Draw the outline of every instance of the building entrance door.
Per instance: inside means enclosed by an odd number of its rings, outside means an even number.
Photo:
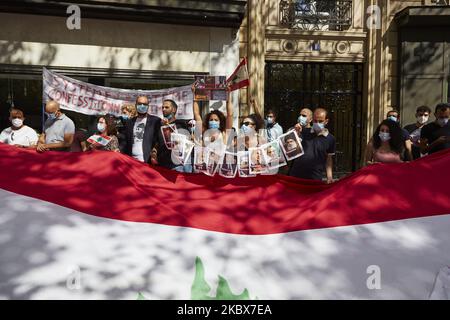
[[[362,101],[362,64],[347,64],[309,63],[292,63],[266,62],[265,75],[265,110],[271,109],[278,113],[278,121],[285,131],[296,123],[301,107],[307,107],[313,110],[319,106],[328,109],[330,119],[328,127],[331,133],[336,137],[337,149],[335,160],[335,171],[338,176],[358,169],[362,152],[362,132],[363,128]]]

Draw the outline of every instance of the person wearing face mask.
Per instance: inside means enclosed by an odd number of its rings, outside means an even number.
[[[47,119],[44,124],[44,132],[40,137],[36,149],[38,152],[53,151],[69,151],[72,144],[75,132],[75,124],[71,119],[61,112],[59,103],[51,100],[46,103],[45,110],[47,117]]]
[[[416,123],[411,124],[404,127],[404,129],[409,133],[409,137],[412,143],[412,155],[414,160],[421,157],[420,148],[420,139],[421,129],[425,126],[429,119],[429,115],[431,114],[431,109],[427,106],[421,106],[416,109]]]
[[[199,101],[193,101],[193,111],[195,123],[195,137],[196,143],[206,146],[210,145],[213,149],[221,148],[226,144],[228,137],[227,133],[231,132],[233,125],[233,108],[231,92],[227,89],[226,115],[219,110],[215,110],[211,111],[202,118],[201,114]],[[195,97],[195,84],[192,88]]]
[[[297,117],[297,122],[293,128],[298,132],[296,133],[300,136],[302,133],[305,134],[311,133],[311,124],[313,116],[313,113],[311,109],[307,108],[303,108],[300,110],[300,114],[298,118]],[[292,128],[291,128],[287,131],[290,131]],[[304,128],[309,130],[303,130]]]
[[[132,104],[126,104],[121,107],[121,111],[122,113],[120,116],[120,121],[117,122],[117,131],[118,131],[117,135],[119,142],[119,146],[120,152],[125,153],[126,139],[125,128],[126,130],[126,122],[131,120],[132,119],[137,116],[136,106]]]
[[[280,136],[283,134],[283,129],[277,122],[277,117],[274,111],[272,110],[268,110],[267,113],[265,123],[266,130],[267,134],[267,138],[268,142],[270,142],[276,140]]]
[[[430,154],[446,149],[450,148],[450,125],[449,121],[450,115],[450,103],[441,103],[436,106],[435,110],[435,114],[436,120],[433,122],[424,126],[421,131],[420,142],[421,140],[421,151],[424,155],[426,153]]]
[[[159,117],[148,114],[149,104],[148,96],[138,96],[136,100],[136,106],[137,116],[125,122],[125,142],[123,148],[124,153],[144,163],[151,163],[151,156],[152,150],[158,142],[158,135],[160,131],[161,124],[161,120]]]
[[[401,128],[402,133],[402,137],[404,141],[404,148],[405,150],[402,156],[402,158],[408,161],[412,161],[413,159],[412,148],[412,144],[413,144],[410,138],[410,133],[405,129]],[[395,109],[393,109],[388,112],[386,116],[386,120],[390,120],[397,123],[400,127],[400,112]]]
[[[188,137],[192,136],[191,135],[190,126],[187,120],[176,119],[176,115],[178,107],[175,101],[168,99],[163,101],[162,107],[162,111],[163,117],[161,121],[161,125],[164,126],[171,125],[176,127],[178,133],[184,134]],[[182,164],[173,162],[172,154],[172,150],[167,148],[166,143],[165,145],[163,134],[160,129],[158,136],[158,143],[156,149],[156,154],[157,164],[166,168],[175,170],[181,172],[192,172],[192,164]]]
[[[297,131],[300,131],[300,137],[302,141],[302,145],[304,150],[304,155],[293,160],[288,175],[305,179],[318,180],[322,180],[325,174],[327,183],[333,183],[333,156],[336,150],[336,142],[334,136],[330,133],[326,127],[329,121],[328,112],[323,108],[317,108],[314,112],[312,117],[313,123],[312,127],[307,128],[307,124],[299,130],[297,125],[296,127]],[[304,112],[305,108],[301,111]]]
[[[21,147],[35,147],[38,141],[38,137],[36,132],[31,128],[25,125],[24,124],[24,116],[23,111],[17,108],[11,108],[9,119],[12,125],[4,130],[0,133],[0,142]]]
[[[89,145],[88,149],[93,150],[99,150],[119,152],[119,142],[117,136],[117,131],[114,118],[111,116],[100,116],[97,121],[97,135],[98,135],[110,141],[106,145],[98,144],[94,143]]]
[[[398,163],[402,162],[401,155],[404,150],[404,143],[402,135],[402,130],[398,123],[391,120],[384,120],[377,128],[373,136],[366,149],[365,156],[365,164],[368,165],[376,163]]]

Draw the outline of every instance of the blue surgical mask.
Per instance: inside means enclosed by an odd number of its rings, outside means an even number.
[[[148,111],[148,107],[149,109],[148,105],[142,104],[138,104],[137,107],[137,112],[141,114],[146,114]]]
[[[322,132],[320,131],[324,130],[325,126],[324,123],[320,123],[314,122],[313,125],[313,130],[317,133]]]
[[[127,115],[123,115],[120,117],[124,120],[128,120],[129,118],[129,116]]]
[[[164,116],[167,120],[171,120],[173,118],[173,114],[168,114],[170,115]]]
[[[103,123],[98,123],[97,126],[97,130],[100,132],[104,132],[106,128],[106,125]]]
[[[298,118],[298,123],[302,126],[306,126],[307,124],[307,117],[300,115]]]
[[[220,125],[220,122],[219,121],[211,120],[213,121],[209,121],[209,129],[219,129]]]
[[[46,111],[46,115],[47,115],[49,120],[55,120],[57,118],[56,113],[47,113]]]
[[[398,121],[398,118],[394,116],[389,116],[388,119],[389,120],[396,122]]]
[[[267,122],[269,125],[273,124],[273,117],[267,117]]]
[[[390,140],[391,136],[390,138],[390,133],[388,132],[379,132],[379,137],[381,140],[381,141],[385,142]]]

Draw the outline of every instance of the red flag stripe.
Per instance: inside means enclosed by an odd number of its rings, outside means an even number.
[[[364,168],[334,184],[330,185],[278,175],[228,179],[219,176],[211,177],[200,174],[183,174],[162,168],[154,168],[119,153],[98,151],[83,153],[69,153],[49,152],[40,154],[33,150],[20,149],[0,143],[0,188],[20,194],[47,201],[85,213],[102,217],[121,220],[153,223],[196,228],[221,232],[253,235],[281,233],[303,230],[362,224],[446,214],[450,213],[448,186],[450,175],[450,149],[409,163],[399,164],[379,164]]]

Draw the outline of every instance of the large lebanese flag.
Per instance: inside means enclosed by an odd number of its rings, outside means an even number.
[[[148,166],[118,153],[98,151],[83,153],[36,152],[0,144],[0,298],[53,299],[134,299],[141,293],[146,299],[206,299],[210,298],[291,299],[421,299],[448,297],[447,273],[450,262],[450,206],[448,182],[450,178],[450,149],[406,164],[380,164],[367,167],[336,183],[328,185],[280,176],[229,179],[192,174],[184,174]]]

